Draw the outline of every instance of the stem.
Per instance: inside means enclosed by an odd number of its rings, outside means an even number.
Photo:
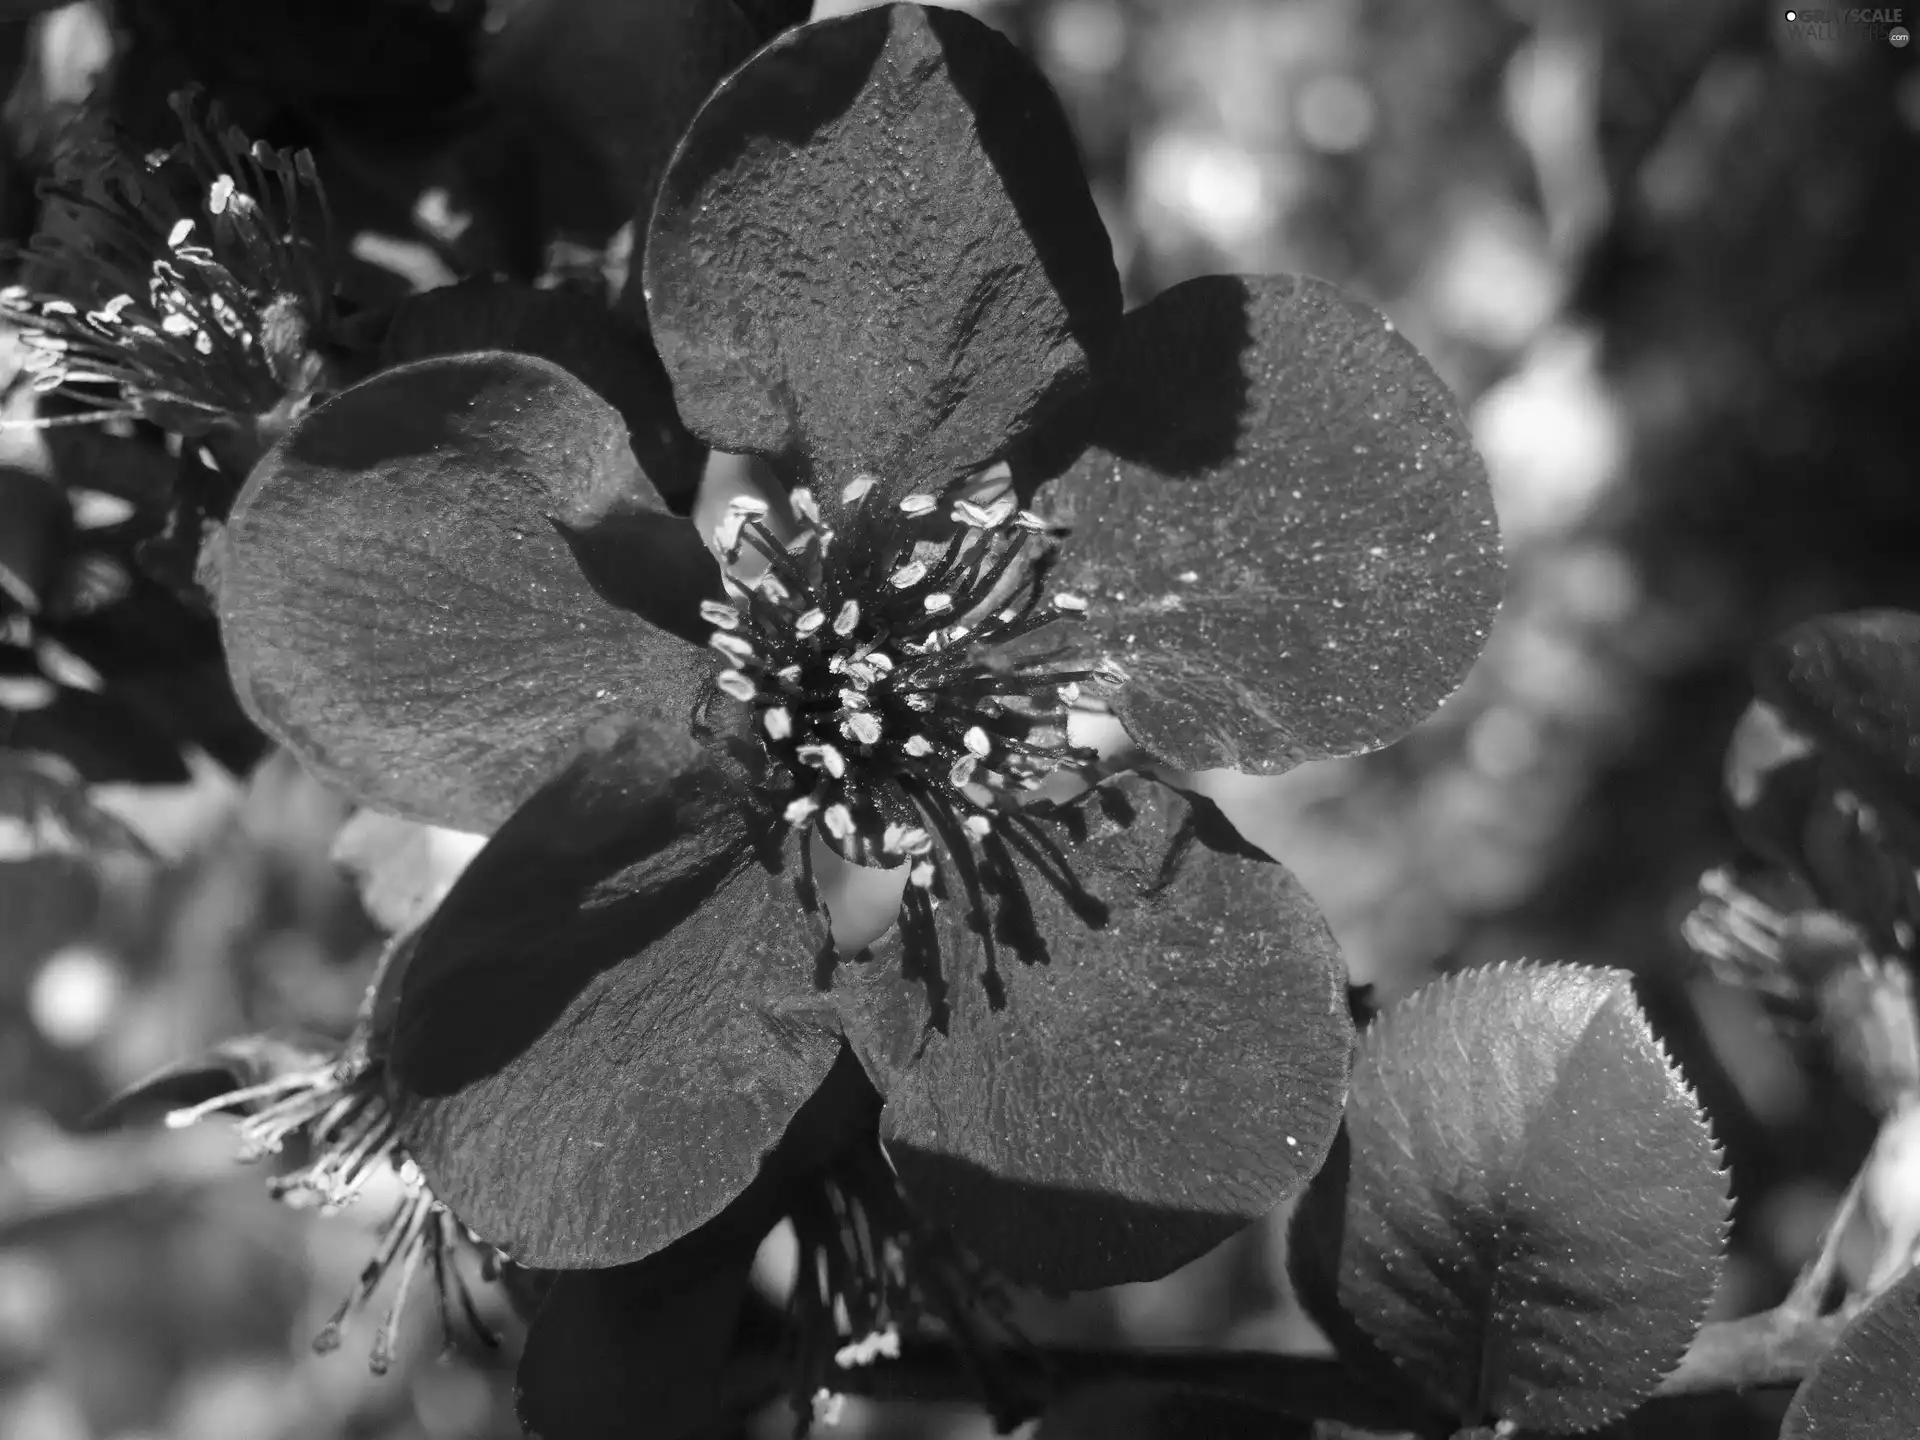
[[[1055,1396],[1086,1385],[1123,1380],[1149,1382],[1229,1394],[1296,1418],[1336,1420],[1365,1429],[1396,1430],[1431,1422],[1432,1416],[1412,1415],[1335,1359],[1260,1352],[1143,1350],[1044,1347],[1039,1350]],[[1763,1314],[1704,1325],[1681,1361],[1656,1390],[1654,1401],[1712,1392],[1794,1385],[1835,1342],[1853,1313],[1846,1310],[1822,1316],[1785,1304]],[[967,1372],[950,1348],[936,1341],[907,1341],[899,1357],[843,1372],[838,1383],[845,1393],[876,1399],[953,1402],[976,1400]]]

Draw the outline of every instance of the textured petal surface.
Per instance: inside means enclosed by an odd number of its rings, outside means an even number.
[[[1307,277],[1209,277],[1179,285],[1128,316],[1097,396],[1074,420],[1064,443],[1095,442],[1064,475],[1041,492],[1041,508],[1073,527],[1058,583],[1088,599],[1098,640],[1132,677],[1116,708],[1136,741],[1184,768],[1226,767],[1269,774],[1309,759],[1365,752],[1398,737],[1458,685],[1479,653],[1503,583],[1498,536],[1487,480],[1450,391],[1382,316],[1325,283]]]
[[[643,324],[613,313],[589,295],[489,280],[477,280],[439,288],[406,298],[397,306],[382,344],[381,368],[435,356],[489,350],[529,354],[553,361],[578,377],[620,413],[642,469],[662,498],[686,508],[701,480],[707,451],[682,425],[673,405],[670,383]]]
[[[954,897],[938,911],[945,1014],[937,1020],[926,981],[904,978],[900,931],[836,973],[836,994],[855,1044],[887,1098],[882,1127],[890,1154],[917,1201],[988,1262],[1018,1280],[1071,1290],[1157,1277],[1201,1253],[1297,1191],[1323,1159],[1341,1114],[1351,1041],[1342,959],[1313,902],[1283,868],[1243,848],[1211,805],[1137,778],[1103,786],[1084,807],[1085,841],[1067,850],[1070,867],[1105,915],[1092,929],[1026,859],[1014,859],[1026,902],[997,891],[992,976],[982,936],[968,925],[969,904]]]
[[[853,472],[873,472],[891,486],[936,484],[999,453],[1017,431],[1078,384],[1120,317],[1119,287],[1110,252],[1059,104],[1044,80],[1007,40],[965,14],[897,4],[807,25],[780,38],[727,80],[703,109],[673,160],[654,216],[644,275],[653,330],[687,424],[718,449],[769,455],[819,486],[829,504]]]
[[[819,1085],[841,1048],[835,1016],[814,987],[815,954],[827,941],[795,896],[795,876],[766,869],[732,789],[710,769],[687,771],[663,788],[644,777],[645,734],[629,734],[587,752],[519,811],[473,861],[422,933],[403,977],[389,1063],[408,1145],[435,1190],[463,1219],[523,1263],[558,1268],[611,1265],[644,1258],[711,1218],[744,1189],[798,1108]]]
[[[373,808],[459,829],[489,832],[564,762],[588,727],[602,719],[646,727],[655,741],[643,759],[664,780],[691,760],[688,713],[709,661],[698,647],[661,627],[694,633],[693,607],[718,574],[690,525],[667,513],[635,463],[620,416],[581,382],[548,361],[500,352],[419,361],[372,377],[311,412],[258,465],[231,513],[220,587],[220,617],[237,688],[251,715],[322,777]]]

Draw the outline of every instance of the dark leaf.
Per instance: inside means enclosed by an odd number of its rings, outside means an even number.
[[[653,220],[644,276],[653,330],[688,425],[718,449],[766,455],[817,486],[829,506],[855,472],[873,472],[890,488],[932,488],[1003,451],[1024,426],[1077,386],[1119,319],[1119,289],[1111,254],[1056,97],[1031,64],[1005,39],[965,14],[896,4],[808,25],[782,36],[726,81],[702,110],[671,164]]]
[[[1137,1382],[1123,1382],[1077,1389],[1048,1407],[1032,1440],[1311,1440],[1312,1423],[1291,1419],[1272,1410],[1232,1396]]]
[[[1912,1440],[1920,1404],[1920,1268],[1914,1268],[1879,1296],[1847,1327],[1834,1349],[1821,1359],[1801,1385],[1780,1432],[1782,1440]]]
[[[1134,739],[1178,766],[1274,773],[1309,759],[1366,752],[1400,736],[1458,685],[1478,656],[1501,591],[1502,569],[1490,490],[1453,395],[1387,320],[1332,286],[1306,277],[1214,277],[1185,282],[1128,316],[1089,411],[1062,423],[1095,445],[1042,494],[1043,507],[1073,528],[1058,583],[1090,600],[1098,640],[1132,677],[1116,706]]]
[[[708,1220],[743,1190],[802,1102],[821,1084],[841,1046],[831,1007],[813,990],[814,954],[826,943],[825,926],[802,911],[794,875],[767,869],[734,791],[709,768],[657,782],[643,731],[590,750],[523,807],[479,854],[423,930],[401,984],[390,1062],[408,1145],[436,1193],[470,1224],[523,1263],[559,1268],[620,1264],[645,1257]]]
[[[746,1295],[759,1234],[740,1235],[722,1219],[720,1232],[710,1225],[635,1265],[559,1274],[532,1325],[517,1373],[516,1396],[519,1419],[528,1432],[552,1440],[628,1440],[641,1433],[649,1440],[687,1440],[707,1436],[738,1398],[725,1392],[722,1383]]]
[[[646,728],[654,773],[663,782],[693,759],[687,719],[709,659],[655,622],[681,625],[718,572],[688,523],[667,513],[634,462],[620,416],[582,383],[549,361],[495,352],[420,361],[372,377],[309,413],[259,464],[235,505],[227,532],[219,605],[235,683],[251,714],[321,776],[374,808],[470,831],[490,831],[558,767],[596,721]]]
[[[729,0],[520,0],[488,43],[481,80],[489,95],[523,111],[546,144],[557,138],[585,158],[602,235],[633,219],[642,236],[659,182],[676,143],[705,99],[725,73],[750,55],[758,42],[756,31]]]
[[[48,704],[21,710],[0,710],[0,746],[58,757],[90,783],[179,784],[191,776],[175,738],[154,722],[151,716],[118,694],[59,687]]]
[[[104,1127],[147,1118],[168,1110],[201,1104],[218,1096],[286,1074],[330,1064],[332,1053],[319,1045],[269,1034],[240,1036],[217,1043],[203,1055],[172,1064],[120,1091],[89,1116],[88,1127]]]
[[[586,296],[571,291],[535,289],[513,283],[479,280],[431,290],[405,299],[396,307],[382,346],[382,369],[428,357],[499,349],[538,356],[565,368],[621,413],[642,471],[665,500],[689,505],[702,476],[707,450],[683,427],[675,410],[670,383],[643,327]],[[637,14],[646,8],[627,6]]]
[[[0,465],[0,597],[8,597],[30,611],[39,609],[55,579],[66,568],[72,524],[71,507],[65,491],[55,480],[9,465]]]
[[[1301,1262],[1324,1270],[1325,1290],[1455,1424],[1506,1422],[1548,1432],[1585,1431],[1644,1402],[1691,1341],[1713,1290],[1728,1198],[1713,1142],[1693,1096],[1652,1035],[1623,972],[1502,965],[1439,980],[1383,1014],[1363,1035],[1347,1116],[1348,1163],[1322,1174],[1302,1208],[1333,1207],[1310,1230],[1324,1242]]]
[[[1315,905],[1285,869],[1243,847],[1211,804],[1137,777],[1104,785],[1084,807],[1085,842],[1066,847],[1067,863],[1105,917],[1092,929],[1026,858],[1008,859],[1026,899],[990,877],[996,910],[992,959],[958,894],[937,911],[941,986],[906,976],[899,929],[836,974],[836,994],[850,1034],[887,1100],[882,1124],[889,1151],[916,1201],[991,1265],[1019,1281],[1072,1290],[1158,1277],[1205,1251],[1296,1192],[1320,1164],[1339,1120],[1351,1044],[1343,964]],[[1064,823],[1044,828],[1058,842],[1071,832]]]
[[[1791,727],[1811,737],[1865,783],[1920,813],[1920,615],[1894,610],[1869,610],[1819,617],[1791,628],[1761,650],[1754,669],[1759,697],[1777,707]]]

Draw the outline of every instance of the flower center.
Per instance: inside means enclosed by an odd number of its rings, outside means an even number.
[[[1018,509],[1013,498],[941,500],[915,493],[888,507],[869,497],[877,482],[861,475],[844,490],[848,518],[839,530],[825,524],[809,491],[795,490],[791,504],[808,528],[785,545],[766,527],[764,501],[736,499],[714,537],[730,562],[751,548],[767,565],[757,579],[726,581],[732,603],[707,602],[702,615],[716,627],[709,644],[730,663],[716,678],[720,690],[752,708],[777,784],[786,786],[785,820],[797,829],[817,824],[840,853],[862,864],[908,865],[911,882],[924,889],[934,885],[936,840],[951,852],[990,834],[1000,813],[1055,769],[1094,759],[1067,739],[1067,714],[1086,682],[1113,683],[1113,672],[1074,667],[1063,648],[1016,653],[1006,648],[1053,622],[1083,615],[1085,601],[1045,586],[1056,551],[1046,521]]]
[[[76,298],[38,293],[21,284],[0,288],[0,314],[19,326],[33,390],[59,393],[91,412],[73,419],[143,418],[190,437],[241,424],[320,387],[326,362],[312,348],[312,331],[332,304],[332,284],[319,255],[301,235],[304,208],[323,231],[332,225],[311,156],[279,151],[220,125],[217,108],[202,121],[193,98],[184,92],[171,101],[184,126],[185,144],[135,161],[117,151],[89,153],[81,170],[49,191],[63,206],[32,250],[57,287],[74,289]],[[182,213],[174,181],[193,185],[199,213]]]

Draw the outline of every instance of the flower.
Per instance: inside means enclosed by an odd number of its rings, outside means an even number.
[[[1487,486],[1448,391],[1381,318],[1323,283],[1288,277],[1191,281],[1124,317],[1110,251],[1052,92],[1012,46],[966,15],[902,4],[804,26],[763,49],[709,99],[668,167],[645,246],[646,309],[683,419],[714,448],[764,456],[783,483],[767,510],[736,506],[710,538],[655,494],[614,411],[562,367],[492,348],[382,372],[307,415],[256,470],[232,515],[219,603],[231,666],[250,712],[319,774],[385,812],[495,834],[428,924],[401,989],[391,1068],[407,1147],[462,1218],[525,1264],[586,1269],[643,1260],[724,1212],[849,1045],[884,1096],[885,1150],[918,1210],[1012,1280],[1072,1289],[1164,1274],[1294,1193],[1323,1158],[1339,1117],[1351,1040],[1340,956],[1305,890],[1202,799],[1140,773],[1109,777],[1071,800],[1035,795],[1034,781],[1082,760],[1063,730],[1069,700],[1104,699],[1140,746],[1169,765],[1276,772],[1307,758],[1366,752],[1394,738],[1452,689],[1478,651],[1500,578]],[[814,837],[903,881],[901,923],[855,955],[836,953],[811,874]],[[1071,622],[1073,644],[1054,655],[1039,620]],[[721,571],[708,542],[767,569]]]
[[[202,114],[197,96],[183,91],[170,100],[185,132],[181,144],[137,158],[103,142],[82,143],[66,157],[44,194],[49,214],[28,255],[46,290],[20,283],[0,289],[0,315],[19,327],[33,390],[70,400],[91,420],[142,418],[192,440],[266,425],[269,434],[333,384],[326,350],[340,321],[330,268],[331,218],[310,154],[275,149],[224,126],[217,106]]]
[[[291,1206],[335,1214],[369,1193],[393,1193],[392,1207],[378,1229],[374,1250],[357,1281],[311,1343],[322,1354],[340,1347],[345,1326],[369,1307],[383,1286],[392,1281],[391,1298],[368,1352],[372,1372],[385,1375],[393,1360],[398,1326],[423,1271],[435,1297],[447,1345],[455,1344],[455,1313],[473,1335],[490,1348],[499,1343],[474,1297],[463,1267],[463,1254],[472,1258],[487,1283],[500,1277],[500,1257],[437,1199],[406,1152],[386,1098],[374,1022],[381,984],[405,965],[405,939],[390,945],[353,1033],[339,1046],[314,1046],[263,1035],[238,1037],[215,1046],[199,1061],[167,1069],[110,1101],[103,1117],[114,1118],[158,1100],[171,1105],[164,1118],[170,1128],[182,1128],[215,1115],[233,1115],[244,1162],[282,1153],[291,1140],[304,1152],[304,1162],[277,1175],[268,1185],[273,1197]]]

